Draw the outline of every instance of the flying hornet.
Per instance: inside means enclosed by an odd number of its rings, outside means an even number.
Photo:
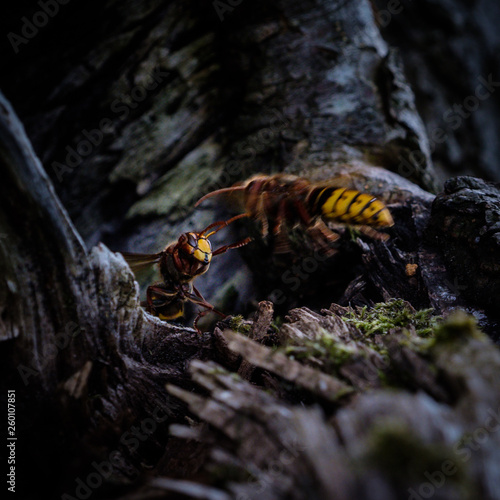
[[[214,308],[214,306],[207,302],[193,283],[195,278],[207,272],[212,258],[229,250],[243,246],[250,242],[252,238],[247,238],[233,244],[222,246],[213,252],[209,237],[238,219],[246,215],[242,214],[225,221],[214,222],[200,232],[189,232],[181,234],[177,241],[168,245],[160,252],[152,254],[144,254],[121,252],[126,261],[134,272],[157,263],[163,280],[148,286],[146,293],[146,301],[141,304],[145,307],[147,311],[163,320],[173,320],[183,316],[185,303],[189,301],[204,308],[196,317],[193,324],[194,329],[199,333],[198,322],[206,313],[213,312],[224,318],[226,315]]]
[[[385,228],[393,226],[394,222],[389,210],[381,200],[372,195],[336,185],[334,181],[312,182],[304,178],[288,174],[280,174],[268,175],[258,174],[245,181],[229,187],[210,192],[197,201],[195,206],[214,196],[220,195],[236,197],[245,212],[240,215],[255,219],[260,225],[261,234],[265,239],[271,230],[275,238],[275,253],[289,253],[289,243],[284,230],[285,226],[301,225],[321,247],[325,252],[331,250],[331,243],[339,238],[339,234],[331,230],[327,224],[331,222],[346,224],[355,227],[372,238],[386,240],[388,235],[377,231],[373,228]]]

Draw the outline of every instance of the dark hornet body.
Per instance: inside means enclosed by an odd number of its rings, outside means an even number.
[[[183,316],[185,303],[189,301],[202,306],[205,310],[200,311],[194,321],[193,327],[199,332],[197,324],[201,317],[211,311],[225,318],[225,316],[204,299],[193,283],[194,279],[208,271],[212,257],[223,253],[230,249],[241,247],[249,242],[250,238],[241,241],[230,245],[226,245],[214,251],[208,237],[242,216],[236,216],[229,220],[216,222],[210,225],[201,232],[190,232],[181,234],[177,242],[167,245],[163,251],[155,254],[145,254],[123,253],[125,259],[134,271],[157,263],[163,280],[150,285],[147,289],[145,306],[147,311],[163,320],[172,320]],[[217,228],[207,234],[213,227]]]
[[[371,228],[391,227],[394,223],[389,210],[381,200],[370,194],[347,188],[335,186],[334,181],[313,183],[304,178],[286,174],[277,174],[273,175],[256,175],[243,183],[209,193],[198,201],[197,205],[207,198],[223,193],[228,196],[239,194],[246,216],[258,221],[261,227],[262,236],[267,236],[271,223],[273,233],[276,238],[276,253],[288,252],[288,242],[284,235],[283,226],[302,225],[323,248],[328,248],[329,243],[335,240],[340,236],[329,229],[325,222],[336,222],[356,226],[371,237],[386,239],[387,235],[379,233]]]

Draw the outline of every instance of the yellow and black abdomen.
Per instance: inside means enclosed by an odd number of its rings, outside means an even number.
[[[158,282],[147,288],[147,306],[146,308],[149,313],[158,317],[162,320],[171,320],[181,318],[184,314],[184,309],[185,299],[179,291],[171,283],[163,282]]]
[[[308,197],[308,204],[312,214],[319,215],[328,220],[332,220],[350,224],[365,225],[376,227],[388,227],[394,224],[391,214],[389,210],[382,201],[370,194],[357,191],[345,188],[327,187],[315,187],[310,193]]]

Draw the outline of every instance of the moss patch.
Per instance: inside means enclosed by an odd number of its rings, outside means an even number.
[[[322,371],[326,373],[336,373],[340,366],[353,359],[353,357],[359,354],[356,348],[340,342],[328,334],[326,334],[316,339],[305,339],[298,345],[290,345],[285,348],[285,354],[293,359],[304,360],[315,366],[320,366]]]
[[[246,334],[250,331],[251,327],[250,323],[245,322],[243,316],[239,315],[235,316],[232,316],[229,321],[229,325],[232,330],[238,333],[241,333]]]
[[[463,468],[451,448],[444,445],[425,443],[413,434],[411,430],[402,425],[376,427],[373,432],[365,459],[366,464],[381,470],[400,484],[416,483],[427,480],[425,473],[430,474],[440,471],[451,462],[456,470],[454,474],[447,477],[448,482],[461,483],[466,477]]]
[[[384,303],[375,304],[372,308],[364,307],[348,313],[342,318],[345,322],[356,326],[360,331],[366,335],[386,334],[390,330],[396,328],[408,328],[413,327],[418,335],[422,337],[427,337],[431,335],[436,327],[440,318],[433,316],[433,309],[425,309],[417,311],[407,302],[401,299],[395,299]]]
[[[477,323],[474,317],[458,309],[448,316],[435,330],[435,342],[438,343],[453,341],[460,339],[474,338],[480,340],[486,340],[487,336],[478,329]]]

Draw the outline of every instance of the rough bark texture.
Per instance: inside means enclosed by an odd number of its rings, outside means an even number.
[[[185,379],[184,363],[193,356],[199,357],[207,340],[193,332],[168,325],[146,314],[139,306],[138,291],[133,275],[121,256],[100,245],[88,253],[61,206],[10,105],[2,98],[0,128],[2,173],[7,182],[2,184],[2,264],[2,380],[6,387],[18,390],[18,429],[26,431],[20,443],[21,470],[20,488],[28,488],[31,480],[47,486],[45,479],[69,461],[69,470],[80,470],[88,455],[96,457],[96,448],[112,446],[128,423],[152,414],[155,409],[171,419],[179,405],[171,403],[167,397],[157,399],[167,381]],[[51,483],[51,495],[59,492],[62,484],[60,480]],[[57,438],[61,425],[65,436],[68,442],[60,442]],[[73,445],[80,452],[70,459]],[[117,467],[118,475],[128,472]]]
[[[425,307],[444,317],[457,308],[467,309],[494,341],[498,339],[499,256],[498,239],[500,187],[469,176],[452,179],[441,190],[442,166],[450,171],[453,157],[439,148],[439,170],[433,168],[430,146],[399,56],[382,39],[369,1],[243,2],[230,11],[218,12],[210,2],[70,2],[36,36],[7,57],[0,82],[7,98],[0,96],[0,305],[2,385],[17,391],[18,485],[27,498],[40,498],[42,490],[52,497],[135,498],[343,498],[398,499],[415,493],[426,498],[431,486],[435,498],[500,498],[495,475],[499,462],[499,352],[491,340],[476,328],[470,316],[454,315],[441,326]],[[200,229],[216,219],[228,217],[228,208],[211,202],[194,211],[193,202],[212,188],[227,186],[254,173],[284,172],[304,175],[317,182],[335,177],[338,183],[376,194],[388,204],[396,222],[386,243],[342,228],[335,255],[328,260],[314,252],[302,233],[292,231],[294,254],[279,257],[259,238],[243,250],[216,257],[198,286],[209,300],[227,313],[244,313],[247,319],[232,317],[203,334],[153,318],[139,307],[139,288],[121,256],[109,250],[156,251],[187,229]],[[21,16],[31,19],[40,6],[20,2],[6,19],[9,30],[20,32]],[[462,143],[461,158],[478,158],[487,135],[486,127]],[[250,223],[215,235],[214,247],[257,231]],[[431,4],[422,2],[400,13],[399,22]],[[422,106],[422,87],[413,79],[428,131],[433,122]],[[477,173],[492,173],[491,148]],[[447,91],[445,79],[435,92]],[[413,57],[404,57],[411,73]],[[499,118],[491,113],[491,131]],[[475,36],[468,42],[482,46]]]
[[[441,0],[425,0],[418,2],[402,0],[389,6],[390,2],[374,0],[374,4],[378,7],[378,19],[383,34],[392,45],[399,48],[405,63],[406,74],[416,97],[416,106],[425,124],[437,170],[444,172],[447,176],[460,174],[475,175],[494,181],[500,181],[500,146],[498,140],[500,133],[500,95],[498,91],[500,79],[499,35],[496,23],[500,10],[499,4],[494,0],[482,0],[474,2]]]
[[[217,208],[193,211],[193,202],[212,187],[223,187],[256,172],[284,171],[312,173],[313,168],[321,172],[320,178],[331,177],[342,164],[366,157],[430,189],[435,179],[423,125],[415,110],[412,92],[404,80],[401,64],[379,35],[368,2],[323,2],[243,3],[221,19],[210,2],[151,2],[139,4],[132,1],[119,3],[69,4],[60,9],[64,22],[57,17],[37,35],[67,41],[50,48],[56,52],[47,57],[39,37],[19,47],[19,53],[10,55],[16,71],[3,77],[2,87],[22,117],[31,139],[78,231],[89,246],[102,241],[114,250],[157,251],[185,229],[199,228],[221,216]],[[234,255],[212,263],[216,271],[202,278],[200,287],[222,307],[226,302],[242,313],[252,294],[251,276],[241,259]],[[222,289],[215,275],[227,283]],[[36,74],[37,88],[30,86]]]

